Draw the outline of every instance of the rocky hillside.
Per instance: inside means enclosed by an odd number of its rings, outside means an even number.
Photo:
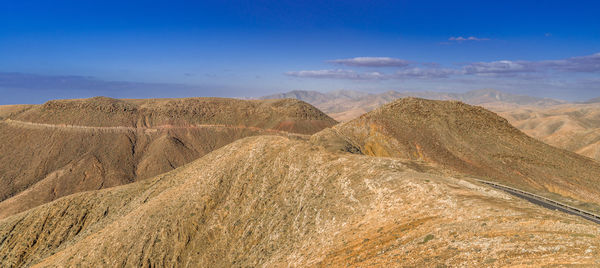
[[[483,108],[469,105],[455,101],[437,101],[414,98],[405,98],[393,102],[353,120],[317,134],[312,139],[318,142],[327,144],[335,150],[352,151],[374,156],[421,160],[449,169],[524,189],[569,203],[590,210],[599,211],[600,197],[600,163],[574,153],[550,146],[526,135],[509,124],[507,120]]]
[[[242,139],[210,153],[198,160],[163,175],[119,187],[75,194],[13,216],[0,220],[0,266],[24,266],[37,264],[36,267],[79,266],[188,266],[192,267],[269,266],[439,266],[534,266],[570,264],[600,265],[600,227],[576,217],[542,208],[489,188],[443,175],[439,170],[421,162],[333,152],[305,141],[275,136],[261,136]]]
[[[73,193],[116,186],[151,177],[166,172],[190,162],[212,151],[240,138],[256,135],[291,135],[310,134],[335,124],[335,121],[312,106],[301,101],[286,100],[245,101],[232,99],[206,98],[138,100],[121,100],[99,97],[91,99],[51,101],[42,105],[5,109],[7,117],[0,122],[0,211],[1,218]]]

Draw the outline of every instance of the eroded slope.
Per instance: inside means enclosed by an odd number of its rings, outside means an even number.
[[[529,135],[554,146],[575,152],[588,157],[600,160],[600,105],[596,104],[571,104],[552,107],[523,107],[515,109],[505,109],[501,107],[491,107],[502,116],[508,119],[513,125]]]
[[[119,100],[101,97],[89,99],[53,101],[12,114],[9,118],[0,122],[0,202],[0,218],[4,217],[76,192],[105,188],[132,182],[166,172],[198,158],[237,139],[249,136],[266,134],[281,135],[309,134],[335,124],[333,120],[312,106],[298,100],[279,100],[249,101],[215,98],[165,99],[151,100]]]
[[[578,218],[538,207],[489,188],[444,176],[422,162],[332,153],[322,147],[284,137],[261,136],[240,140],[215,151],[188,165],[152,179],[114,188],[73,195],[0,221],[0,260],[3,265],[29,265],[37,263],[39,267],[72,266],[167,266],[178,265],[200,267],[256,266],[409,265],[424,266],[447,265],[451,266],[577,264],[599,264],[600,230],[597,226]]]
[[[583,156],[547,145],[526,135],[509,124],[506,120],[483,108],[454,101],[436,101],[414,98],[405,98],[393,102],[354,120],[316,134],[313,140],[338,140],[338,144],[346,144],[336,149],[352,148],[367,155],[422,160],[463,173],[480,177],[569,202],[574,205],[597,212],[600,201],[600,164]]]

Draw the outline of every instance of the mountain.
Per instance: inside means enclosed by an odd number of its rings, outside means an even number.
[[[259,136],[241,139],[214,151],[197,160],[165,174],[119,187],[74,194],[10,217],[0,220],[0,265],[5,266],[132,266],[246,267],[265,266],[439,266],[528,266],[561,265],[567,263],[593,266],[600,263],[600,230],[597,225],[577,217],[545,209],[495,190],[471,182],[464,178],[458,179],[422,162],[335,152],[301,139],[279,136]]]
[[[600,103],[600,97],[595,97],[597,98],[593,98],[588,100],[582,103],[588,104],[593,103]]]
[[[154,176],[177,168],[231,142],[244,137],[256,135],[272,135],[295,136],[314,133],[326,127],[334,125],[335,121],[307,103],[296,100],[282,100],[246,101],[233,99],[207,98],[126,100],[97,97],[89,99],[50,101],[42,105],[0,107],[0,111],[5,111],[6,117],[0,123],[0,218],[5,217],[74,193],[111,187],[129,183]]]
[[[416,97],[437,100],[456,100],[475,105],[493,105],[497,106],[501,104],[512,106],[519,105],[548,106],[566,103],[565,101],[521,95],[510,94],[491,89],[485,89],[471,91],[464,93],[451,93],[424,91],[425,92],[402,92],[392,91],[376,94],[372,94],[356,91],[343,90],[324,93],[313,91],[293,91],[285,93],[262,97],[261,99],[280,98],[292,98],[302,100],[310,103],[339,121],[347,121],[353,119],[382,105],[399,98],[410,97]]]
[[[600,212],[600,163],[568,151],[553,147],[528,136],[509,124],[507,120],[481,107],[468,105],[458,101],[438,101],[415,98],[404,98],[385,105],[354,120],[334,126],[314,135],[312,139],[334,144],[333,149],[382,157],[391,157],[424,161],[448,169],[511,186],[551,198],[557,199],[577,207]]]
[[[436,100],[456,100],[475,105],[480,105],[489,109],[508,119],[510,123],[525,133],[546,143],[567,150],[595,159],[600,161],[600,111],[600,107],[593,98],[585,103],[568,103],[564,101],[520,95],[515,95],[488,89],[459,93],[425,92],[399,92],[391,91],[379,94],[371,94],[355,91],[342,91],[323,93],[312,91],[295,91],[270,96],[274,97],[301,99],[316,106],[334,118],[340,121],[348,121],[399,98],[410,97],[417,97]]]
[[[588,157],[600,160],[600,105],[596,104],[569,104],[549,107],[531,107],[509,108],[497,107],[493,109],[504,117],[508,119],[510,123],[527,134],[553,146],[569,150]]]

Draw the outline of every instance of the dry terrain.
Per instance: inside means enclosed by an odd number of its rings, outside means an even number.
[[[477,90],[460,94],[456,93],[426,92],[398,92],[392,91],[379,94],[371,94],[355,91],[337,91],[326,93],[322,93],[314,91],[295,91],[264,97],[285,97],[303,100],[314,105],[338,121],[347,122],[375,109],[396,99],[410,96],[436,100],[458,100],[470,104],[484,107],[499,114],[520,130],[533,137],[553,146],[571,151],[600,161],[600,103],[596,100],[591,100],[586,103],[569,103],[565,101],[509,94],[494,90]]]
[[[406,92],[390,91],[382,93],[367,93],[358,91],[344,90],[322,93],[315,91],[294,91],[262,97],[265,99],[280,98],[292,98],[302,100],[314,105],[337,120],[343,122],[348,121],[388,103],[400,98],[411,97],[416,97],[435,100],[457,100],[474,105],[489,106],[508,105],[512,107],[525,105],[532,106],[551,106],[566,103],[565,101],[504,93],[493,89],[483,89],[471,91],[464,93],[455,93],[433,92],[428,91],[422,92]]]
[[[560,199],[572,205],[598,212],[600,208],[600,163],[577,154],[550,146],[526,135],[509,124],[507,120],[483,108],[454,101],[437,101],[414,98],[404,98],[383,106],[358,118],[316,134],[320,139],[329,142],[337,140],[338,147],[346,151],[353,150],[369,155],[387,157],[421,160],[463,173],[488,179],[550,197]]]
[[[336,122],[315,108],[303,102],[295,100],[246,101],[230,99],[208,98],[132,100],[119,100],[101,97],[91,99],[50,101],[42,105],[14,107],[5,107],[7,117],[0,122],[0,211],[1,218],[73,193],[110,187],[129,183],[163,173],[190,162],[239,138],[256,135],[297,135],[314,133]]]
[[[305,141],[275,136],[262,136],[243,139],[212,152],[200,159],[166,174],[124,186],[72,195],[0,221],[0,260],[4,266],[34,265],[38,267],[87,266],[178,266],[201,267],[260,266],[423,266],[532,266],[574,264],[600,265],[600,227],[582,219],[542,208],[487,187],[449,176],[422,162],[333,152]]]
[[[6,118],[10,117],[12,115],[17,114],[32,107],[34,105],[0,105],[0,120]]]
[[[569,104],[546,107],[518,107],[514,108],[498,107],[489,107],[510,121],[513,125],[529,135],[557,147],[569,150],[588,157],[600,160],[600,104],[597,103],[593,104]]]
[[[159,163],[176,155],[185,156],[186,148],[194,148],[191,131],[206,131],[201,137],[229,137],[194,160],[177,162],[163,173],[133,180],[125,185],[82,190],[18,213],[0,217],[0,267],[69,267],[161,267],[165,266],[204,267],[335,267],[340,266],[495,267],[506,266],[529,267],[575,265],[600,266],[600,225],[578,217],[540,207],[475,181],[482,178],[499,182],[591,210],[598,209],[600,164],[588,158],[547,145],[526,135],[492,112],[459,102],[407,98],[393,102],[351,121],[331,127],[334,121],[306,103],[291,100],[241,101],[234,106],[249,105],[248,111],[218,112],[223,122],[214,117],[200,119],[183,111],[162,116],[158,111],[137,111],[132,122],[123,115],[118,124],[102,121],[102,115],[94,116],[65,112],[64,106],[54,112],[67,120],[37,119],[35,108],[13,115],[2,123],[9,129],[24,129],[27,136],[20,139],[23,144],[30,137],[49,140],[48,133],[56,131],[55,138],[65,136],[70,139],[33,153],[41,154],[47,150],[73,154],[68,144],[96,138],[96,148],[111,148],[104,155],[114,160],[114,164],[133,162],[136,171],[152,146],[142,144],[160,141],[155,135],[175,135],[175,147],[158,147],[153,163]],[[47,185],[45,179],[36,184],[39,193],[65,185],[79,185],[70,181]],[[105,100],[140,108],[146,100]],[[101,175],[85,172],[72,177],[84,183]],[[2,154],[25,158],[30,155],[20,147]],[[180,103],[186,100],[154,100],[163,107],[170,102]],[[136,147],[128,147],[129,135],[136,137]],[[291,107],[292,114],[277,110],[280,106]],[[129,153],[113,154],[123,145]],[[135,158],[138,146],[145,148],[139,158]],[[110,112],[118,115],[124,107],[118,106]],[[75,164],[61,171],[78,170]],[[257,115],[265,111],[273,111],[272,115]],[[64,174],[59,172],[50,178],[59,178]],[[105,168],[107,161],[97,159]],[[84,136],[74,139],[71,133]],[[84,120],[100,120],[91,124]],[[215,99],[194,99],[211,102]],[[222,102],[218,107],[228,110]],[[240,134],[240,130],[255,132]]]

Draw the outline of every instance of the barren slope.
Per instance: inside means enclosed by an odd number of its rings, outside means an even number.
[[[75,266],[171,266],[176,265],[196,267],[265,266],[339,266],[344,265],[367,266],[435,266],[439,265],[460,266],[576,264],[600,265],[600,230],[598,226],[575,217],[543,209],[492,189],[444,176],[425,164],[413,161],[345,154],[335,154],[307,142],[274,136],[244,138],[217,150],[190,164],[152,179],[114,188],[75,194],[0,221],[0,262],[2,266],[36,264],[40,267]]]
[[[154,176],[173,169],[240,138],[261,134],[287,135],[291,133],[310,134],[336,123],[335,121],[308,104],[295,100],[244,101],[231,99],[204,98],[143,100],[120,100],[98,97],[93,99],[52,101],[45,104],[31,107],[23,112],[15,114],[0,122],[0,199],[0,218],[10,215],[72,193],[115,186]]]
[[[336,91],[325,93],[313,91],[294,91],[268,96],[283,98],[293,98],[305,101],[314,105],[337,120],[343,122],[347,122],[375,109],[396,99],[410,96],[436,100],[458,100],[469,104],[480,105],[508,119],[510,123],[525,133],[550,145],[571,151],[600,161],[600,104],[591,99],[588,104],[568,103],[564,101],[509,94],[494,90],[476,90],[460,94],[456,93],[430,92],[399,92],[393,91],[377,94],[371,94],[355,91]]]
[[[337,149],[349,151],[359,151],[368,155],[422,160],[466,174],[473,175],[562,200],[576,206],[597,211],[600,203],[600,163],[579,155],[547,145],[526,135],[512,126],[504,119],[485,109],[454,101],[435,101],[413,98],[405,98],[393,102],[352,121],[338,125],[331,130],[326,130],[315,135],[314,140],[337,141]]]
[[[293,98],[305,101],[314,105],[337,120],[343,122],[347,122],[375,109],[396,99],[410,96],[436,100],[458,100],[469,104],[480,105],[508,119],[510,123],[525,133],[550,145],[571,151],[600,161],[600,104],[592,99],[587,104],[575,103],[568,103],[564,101],[509,94],[493,90],[476,90],[460,94],[436,92],[397,92],[393,91],[377,94],[371,94],[355,91],[337,91],[326,93],[322,93],[314,91],[296,91],[268,96],[268,97]]]
[[[509,122],[527,134],[554,146],[572,151],[588,157],[600,160],[600,104],[567,104],[563,105],[550,107],[523,107],[515,109],[506,109],[502,107],[492,107],[490,108],[509,120]]]
[[[27,110],[34,106],[35,105],[0,105],[0,120],[9,117],[13,116]]]

